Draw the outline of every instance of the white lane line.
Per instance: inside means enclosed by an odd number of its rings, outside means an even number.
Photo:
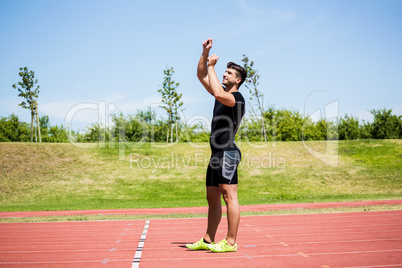
[[[147,220],[145,223],[143,231],[137,248],[132,264],[132,268],[138,268],[139,266],[142,254],[142,252],[146,238],[147,233],[149,228],[150,220]]]

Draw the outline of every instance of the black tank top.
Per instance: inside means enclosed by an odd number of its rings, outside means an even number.
[[[239,128],[242,119],[245,113],[245,102],[243,97],[240,92],[232,92],[233,96],[235,97],[236,103],[234,107],[228,107],[216,100],[214,105],[213,116],[211,127],[210,142],[211,149],[213,153],[220,151],[234,150],[238,148],[237,147],[234,141],[235,136]]]

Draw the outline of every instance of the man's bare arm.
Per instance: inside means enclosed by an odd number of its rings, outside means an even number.
[[[207,91],[211,94],[213,94],[212,93],[209,82],[208,73],[208,67],[207,67],[209,52],[212,47],[212,39],[210,38],[203,42],[203,51],[198,63],[197,70],[197,76],[200,81]]]
[[[211,90],[211,94],[220,102],[226,106],[230,107],[234,107],[236,103],[235,97],[232,94],[225,91],[220,83],[215,71],[214,67],[219,57],[214,54],[208,57],[208,75],[209,85]]]

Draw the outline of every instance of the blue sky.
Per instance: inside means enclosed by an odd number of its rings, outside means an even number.
[[[164,116],[164,110],[157,108],[162,98],[157,91],[163,81],[163,71],[166,66],[175,68],[174,80],[180,83],[178,91],[183,94],[184,109],[183,120],[194,123],[201,118],[211,118],[214,99],[202,88],[196,77],[196,66],[202,50],[201,43],[210,36],[214,41],[212,52],[220,56],[217,66],[218,77],[222,77],[228,60],[241,63],[242,55],[246,54],[253,61],[261,76],[259,88],[264,94],[264,105],[296,110],[319,118],[352,114],[362,120],[373,120],[369,110],[384,108],[393,109],[393,114],[402,115],[402,1],[392,0],[326,0],[261,1],[256,0],[196,1],[106,1],[0,0],[0,117],[15,113],[24,121],[30,121],[29,111],[17,106],[22,100],[12,85],[20,80],[18,73],[20,67],[26,67],[35,71],[41,90],[38,101],[40,116],[48,115],[52,125],[70,123],[73,129],[81,129],[92,122],[105,122],[108,110],[119,111],[126,115],[133,114],[150,106],[154,107],[159,117]],[[241,91],[247,99],[250,95],[243,85]]]

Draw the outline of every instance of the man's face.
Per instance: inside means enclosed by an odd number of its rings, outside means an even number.
[[[231,85],[233,85],[237,83],[240,83],[241,79],[236,76],[236,70],[232,69],[233,68],[228,68],[224,74],[223,77],[222,84],[226,86]]]

